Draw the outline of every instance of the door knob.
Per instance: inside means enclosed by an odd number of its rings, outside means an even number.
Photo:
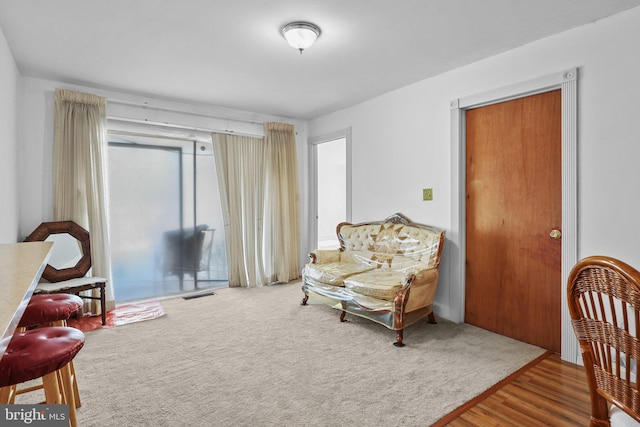
[[[553,229],[549,234],[551,238],[556,239],[560,239],[562,235],[561,231],[557,229]]]

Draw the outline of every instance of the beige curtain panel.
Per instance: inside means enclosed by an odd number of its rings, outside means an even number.
[[[214,133],[212,138],[226,233],[229,287],[246,287],[261,286],[276,282],[286,283],[300,276],[299,254],[299,219],[296,152],[294,126],[277,123],[265,123],[265,138],[260,138]]]
[[[285,283],[300,277],[299,231],[299,200],[296,143],[294,126],[289,124],[275,123],[265,123],[265,156],[267,191],[267,228],[270,232],[269,241],[271,279],[278,282]]]
[[[264,239],[263,228],[264,200],[263,182],[264,170],[264,143],[262,138],[213,133],[213,146],[224,220],[229,281],[229,287],[253,287],[260,286],[269,283],[264,271],[263,252]]]
[[[91,241],[92,275],[107,279],[106,293],[107,310],[113,309],[115,305],[113,288],[111,282],[111,269],[106,200],[107,191],[106,170],[107,130],[106,99],[94,95],[56,89],[54,100],[54,141],[53,164],[54,185],[53,196],[53,220],[72,220],[89,231]],[[100,313],[100,304],[96,303],[91,306],[91,313]]]

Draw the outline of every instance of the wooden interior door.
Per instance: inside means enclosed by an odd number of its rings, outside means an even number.
[[[554,230],[561,231],[562,203],[561,166],[561,94],[560,89],[466,111],[466,267],[465,322],[560,353],[561,346],[561,239]]]

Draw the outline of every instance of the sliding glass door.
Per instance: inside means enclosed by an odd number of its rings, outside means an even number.
[[[109,145],[109,203],[113,284],[117,302],[145,299],[177,294],[217,286],[225,286],[227,278],[223,221],[211,143],[184,140],[116,135],[111,135]]]

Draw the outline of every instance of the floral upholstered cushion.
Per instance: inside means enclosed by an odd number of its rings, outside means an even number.
[[[306,265],[303,273],[305,277],[309,278],[321,283],[329,284],[335,286],[344,286],[344,279],[353,275],[373,269],[371,266],[364,264],[360,264],[344,262],[333,262],[326,264],[308,264]]]
[[[405,276],[404,272],[385,269],[378,269],[366,272],[348,278],[344,280],[344,284],[345,288],[357,293],[375,298],[392,301],[403,286],[403,279]]]

